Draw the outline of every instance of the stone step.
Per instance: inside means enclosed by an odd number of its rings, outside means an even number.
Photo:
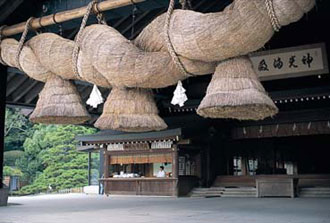
[[[201,196],[216,195],[222,195],[222,193],[218,192],[220,193],[214,192],[210,192],[206,193],[191,193],[191,196]]]
[[[330,192],[301,192],[298,194],[303,195],[326,195],[330,196]]]
[[[242,195],[244,194],[238,195],[230,195],[224,194],[220,196],[226,198],[227,197],[228,198],[232,197],[233,198],[254,198],[257,196],[255,195]]]
[[[225,188],[225,191],[256,191],[256,188]]]
[[[243,191],[226,191],[222,193],[225,194],[255,194],[258,192],[252,191],[247,191],[249,192]]]
[[[256,188],[252,187],[232,188],[214,187],[210,187],[212,188],[195,188],[191,193],[190,197],[256,197]]]
[[[297,197],[304,198],[330,198],[330,195],[309,195],[305,194],[307,195],[300,195]]]
[[[193,191],[190,193],[194,194],[198,194],[213,193],[223,193],[223,191]]]
[[[213,187],[209,188],[194,188],[194,191],[210,191],[208,190],[217,191],[222,191],[226,189],[224,188],[216,188]]]
[[[224,192],[228,193],[226,192],[231,193],[256,193],[256,189],[255,191],[245,190],[247,191],[241,190],[237,190],[233,191],[235,190],[231,190],[229,191],[225,190]]]
[[[316,187],[312,188],[300,188],[300,191],[329,191],[330,193],[330,188]]]
[[[224,191],[217,190],[213,190],[201,191],[197,191],[193,190],[192,193],[205,193],[209,192],[220,193]]]

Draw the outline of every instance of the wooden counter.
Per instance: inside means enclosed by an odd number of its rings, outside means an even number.
[[[168,196],[177,196],[178,191],[177,187],[178,179],[176,178],[104,178],[99,180],[104,183],[104,191],[106,195],[112,194],[135,195],[145,195]]]

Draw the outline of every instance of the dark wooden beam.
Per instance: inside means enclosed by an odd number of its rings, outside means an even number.
[[[0,0],[0,7],[7,1],[5,0]]]
[[[32,79],[29,79],[21,86],[12,94],[12,98],[13,102],[17,102],[23,97],[38,84],[38,82]]]
[[[147,15],[150,11],[147,11],[145,12],[136,19],[135,20],[133,24],[133,21],[130,25],[126,26],[127,27],[123,30],[121,30],[121,34],[125,36],[125,33],[128,31],[132,30],[133,27]]]
[[[256,126],[270,125],[279,124],[292,124],[297,123],[306,122],[329,121],[330,119],[330,108],[321,108],[319,109],[311,109],[292,111],[285,112],[281,112],[274,117],[272,118],[266,118],[265,120],[259,121],[241,121],[236,123],[235,126],[241,127]]]
[[[6,86],[7,72],[6,67],[1,64],[0,65],[0,111],[0,188],[2,188],[3,170],[4,147],[4,139],[5,118],[6,98]]]
[[[126,22],[124,21],[131,17],[131,15],[127,15],[129,16],[122,17],[120,20],[118,20],[113,26],[116,30],[118,27],[119,26],[124,22]]]
[[[36,98],[43,88],[44,86],[45,85],[41,82],[37,82],[39,83],[24,96],[24,103],[29,104]]]
[[[11,95],[12,93],[18,89],[20,85],[24,83],[27,79],[28,77],[24,75],[15,75],[15,77],[9,82],[8,82],[7,86],[7,90],[6,95],[7,97]]]
[[[4,20],[18,8],[18,6],[22,4],[23,2],[23,0],[10,0],[9,2],[8,0],[6,5],[1,7],[0,14],[0,23],[4,22]]]

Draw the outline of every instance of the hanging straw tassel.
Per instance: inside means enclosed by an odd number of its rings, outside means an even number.
[[[31,115],[30,120],[35,123],[54,124],[81,124],[89,120],[90,116],[82,102],[78,92],[76,88],[70,81],[62,79],[61,77],[54,75],[47,79],[47,81],[43,89],[39,95],[39,99],[35,109]]]
[[[274,116],[278,111],[277,107],[266,93],[255,72],[252,66],[252,63],[248,57],[240,57],[238,58],[230,59],[221,63],[217,66],[216,71],[208,87],[206,96],[204,98],[198,108],[197,113],[203,117],[216,118],[228,118],[242,120],[261,120],[267,117]]]
[[[93,107],[93,108],[97,108],[98,106],[99,105],[103,103],[104,101],[104,100],[101,93],[96,85],[95,86],[94,84],[93,89],[91,93],[89,98],[86,103],[87,104]]]
[[[153,98],[150,90],[142,89],[125,89],[113,88],[105,103],[103,112],[100,118],[96,121],[95,126],[100,129],[109,129],[130,132],[136,132],[157,131],[168,128],[163,120],[158,116],[158,110]]]

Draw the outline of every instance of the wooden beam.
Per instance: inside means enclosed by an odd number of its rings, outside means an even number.
[[[7,90],[6,95],[7,93],[7,97],[11,95],[15,90],[18,90],[16,89],[20,87],[19,86],[25,82],[28,78],[26,75],[16,75],[15,79],[14,77],[10,82],[8,82]]]
[[[37,29],[41,27],[42,26],[43,27],[56,24],[55,23],[54,19],[55,17],[56,22],[59,23],[83,17],[86,12],[87,5],[76,9],[65,11],[39,18],[34,19],[31,24],[31,28],[33,29]],[[130,0],[107,0],[102,2],[101,2],[96,5],[94,5],[94,9],[99,9],[101,12],[116,8],[132,5],[132,1]],[[9,26],[4,29],[2,34],[5,36],[9,36],[17,34],[23,32],[25,26],[25,22],[10,26]],[[146,1],[147,0],[134,0],[134,3],[138,3]]]
[[[39,83],[24,96],[24,103],[28,104],[32,104],[31,103],[39,94],[43,88],[44,87],[44,83],[40,82],[37,82]]]
[[[7,0],[0,0],[0,6],[2,6],[6,1]]]
[[[20,90],[21,91],[17,91],[18,89],[15,91],[17,92],[13,92],[12,97],[13,101],[16,102],[17,102],[23,97],[39,83],[39,82],[32,79],[29,79],[25,82],[24,83],[20,88],[19,86]]]
[[[2,8],[0,11],[0,23],[1,23],[10,15],[23,3],[23,0],[11,0],[7,2],[9,3],[4,7],[0,7]]]

